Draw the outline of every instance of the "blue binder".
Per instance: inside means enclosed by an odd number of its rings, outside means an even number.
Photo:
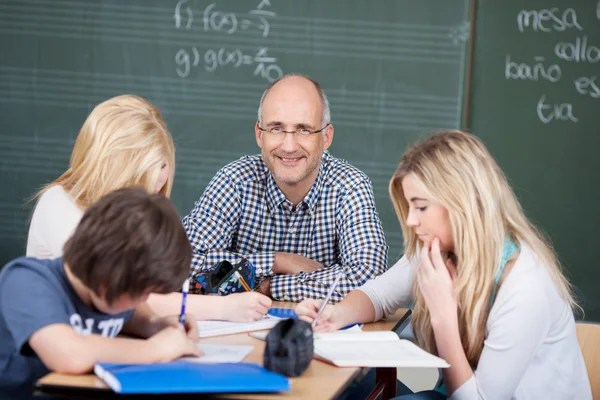
[[[96,364],[94,371],[97,376],[106,382],[113,391],[124,394],[152,394],[175,393],[260,393],[290,391],[290,381],[284,376],[267,370],[263,367],[256,364],[248,363],[201,364],[179,361],[175,361],[167,363],[147,364],[116,364],[102,363]]]

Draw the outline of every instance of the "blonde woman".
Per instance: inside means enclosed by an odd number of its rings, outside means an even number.
[[[444,386],[436,390],[400,397],[419,399],[443,399],[449,395],[453,399],[591,399],[591,391],[582,355],[577,341],[573,311],[576,306],[570,288],[550,245],[526,217],[506,178],[481,141],[469,134],[458,131],[446,131],[434,135],[409,150],[403,157],[390,183],[390,195],[400,221],[405,241],[405,255],[390,270],[349,294],[339,305],[328,306],[318,320],[317,330],[335,330],[351,323],[375,321],[414,301],[412,323],[415,336],[420,346],[446,360],[452,366],[442,371]],[[307,320],[315,319],[319,301],[307,300],[297,306],[297,313]]]
[[[171,193],[175,168],[174,143],[159,110],[145,99],[132,95],[121,95],[105,101],[94,108],[84,123],[75,141],[68,170],[54,181],[44,187],[37,195],[38,200],[32,216],[27,243],[27,256],[44,259],[62,257],[63,246],[74,231],[84,211],[104,195],[117,189],[134,185],[143,187],[149,192],[162,194],[168,198]],[[244,293],[224,297],[189,295],[188,306],[198,319],[225,319],[237,321],[249,321],[258,319],[265,315],[271,303],[270,299],[257,293]],[[182,297],[174,293],[166,295],[151,295],[148,302],[159,315],[168,315],[178,313]]]

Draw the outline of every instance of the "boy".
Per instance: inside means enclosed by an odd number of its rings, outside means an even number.
[[[0,393],[19,397],[31,393],[34,381],[51,371],[73,374],[89,373],[96,362],[133,363],[148,363],[172,360],[184,355],[202,355],[196,344],[197,330],[194,318],[186,314],[186,329],[179,324],[177,317],[158,318],[145,303],[149,293],[169,293],[179,289],[190,272],[191,248],[175,207],[163,195],[152,195],[140,188],[116,190],[102,198],[86,211],[73,235],[65,245],[63,258],[45,260],[18,258],[4,267],[0,274]],[[129,335],[149,339],[115,338],[120,331]]]

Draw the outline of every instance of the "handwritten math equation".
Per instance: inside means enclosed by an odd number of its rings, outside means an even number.
[[[250,67],[253,71],[253,76],[258,76],[272,82],[283,76],[283,70],[277,63],[277,58],[268,54],[268,47],[259,45],[254,53],[246,53],[238,47],[227,48],[223,47],[219,48],[200,49],[195,46],[188,48],[180,48],[175,55],[175,71],[179,77],[186,79],[193,68],[202,67],[210,74],[220,68],[235,68]],[[241,15],[231,12],[219,10],[217,3],[212,3],[205,7],[201,15],[201,29],[205,32],[218,32],[227,35],[233,35],[241,31],[258,30],[263,38],[267,38],[271,31],[270,20],[276,17],[276,13],[271,10],[270,0],[261,0],[257,6],[246,14]],[[175,29],[180,30],[191,30],[197,23],[192,7],[188,4],[188,0],[179,0],[175,7],[173,16]]]

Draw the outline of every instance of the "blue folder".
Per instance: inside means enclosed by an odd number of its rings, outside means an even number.
[[[96,364],[94,371],[97,376],[104,380],[111,389],[118,393],[129,394],[197,393],[258,393],[290,391],[290,381],[284,376],[267,370],[263,367],[256,364],[248,363],[198,364],[190,362],[174,361],[174,362],[151,364],[116,364],[102,363]]]

